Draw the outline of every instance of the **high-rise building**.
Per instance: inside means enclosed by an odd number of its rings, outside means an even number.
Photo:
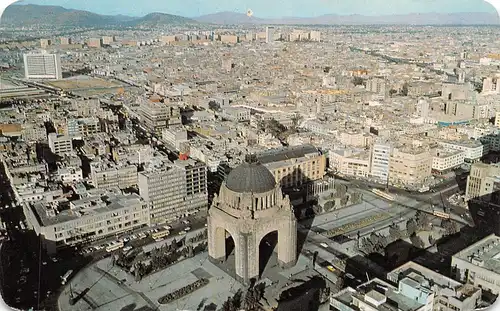
[[[487,164],[479,162],[472,165],[469,176],[467,177],[466,196],[467,199],[471,199],[479,197],[484,197],[490,195],[494,190],[494,185],[498,179],[498,177],[496,177],[500,175],[500,166],[496,164]]]
[[[431,177],[433,156],[427,149],[419,147],[407,146],[396,147],[398,148],[393,148],[390,159],[389,168],[389,182],[394,185],[421,185],[426,179]]]
[[[145,199],[149,204],[151,216],[151,222],[156,223],[172,220],[186,215],[195,213],[200,210],[206,208],[208,204],[207,179],[207,172],[206,167],[203,163],[192,160],[178,160],[173,163],[169,163],[167,159],[160,159],[156,158],[151,161],[144,171],[139,173],[138,178],[138,186],[141,197]]]
[[[105,45],[110,45],[116,41],[115,38],[115,36],[103,36],[102,39],[102,44]]]
[[[180,108],[173,104],[163,103],[159,101],[159,98],[152,97],[150,98],[146,98],[140,97],[138,100],[140,105],[138,111],[141,118],[141,121],[147,129],[160,135],[162,134],[163,129],[167,128],[170,126],[180,125],[181,123]]]
[[[51,45],[52,43],[50,39],[40,39],[40,45],[42,49],[44,49]]]
[[[370,169],[370,173],[372,177],[377,179],[385,183],[388,181],[389,169],[390,157],[392,150],[392,146],[388,143],[379,143],[374,143],[371,149]]]
[[[321,40],[321,32],[319,31],[311,31],[310,34],[310,39],[311,41],[320,42]]]
[[[271,26],[267,26],[269,27],[266,27],[266,43],[269,43],[274,41],[274,34],[275,28]]]
[[[24,61],[25,73],[25,79],[62,79],[62,73],[59,55],[55,54],[49,54],[41,53],[39,54],[23,54]]]

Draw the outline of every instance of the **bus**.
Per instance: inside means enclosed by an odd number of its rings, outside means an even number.
[[[448,213],[437,211],[433,211],[433,215],[444,219],[450,219],[450,214]]]
[[[384,191],[382,191],[378,189],[372,189],[372,192],[377,195],[390,201],[394,201],[395,199],[395,197]]]
[[[111,252],[115,251],[124,247],[124,245],[123,241],[114,241],[116,242],[111,242],[109,246],[106,247],[106,252]]]
[[[168,230],[161,230],[163,231],[159,231],[152,234],[152,238],[157,241],[162,239],[170,234],[170,231]]]
[[[62,285],[65,285],[69,279],[73,272],[73,270],[70,270],[66,272],[61,278],[62,282],[61,280]]]

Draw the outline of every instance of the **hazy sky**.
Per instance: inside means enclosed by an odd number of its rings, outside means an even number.
[[[22,3],[59,5],[68,8],[81,9],[103,14],[121,14],[135,16],[141,16],[153,12],[161,12],[191,17],[223,11],[244,12],[248,9],[252,9],[256,17],[275,17],[292,16],[301,17],[316,16],[324,14],[352,14],[375,15],[435,12],[443,13],[462,12],[495,12],[494,8],[482,0],[141,0],[23,0]]]

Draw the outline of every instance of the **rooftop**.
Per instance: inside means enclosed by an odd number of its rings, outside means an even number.
[[[471,263],[474,265],[495,273],[500,273],[500,237],[492,234],[472,245],[457,253],[452,257],[458,258]]]

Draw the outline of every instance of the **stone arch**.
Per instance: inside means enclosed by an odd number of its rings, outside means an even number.
[[[258,260],[259,277],[261,277],[263,273],[278,245],[279,235],[279,229],[270,230],[259,239],[256,244],[256,257]]]

